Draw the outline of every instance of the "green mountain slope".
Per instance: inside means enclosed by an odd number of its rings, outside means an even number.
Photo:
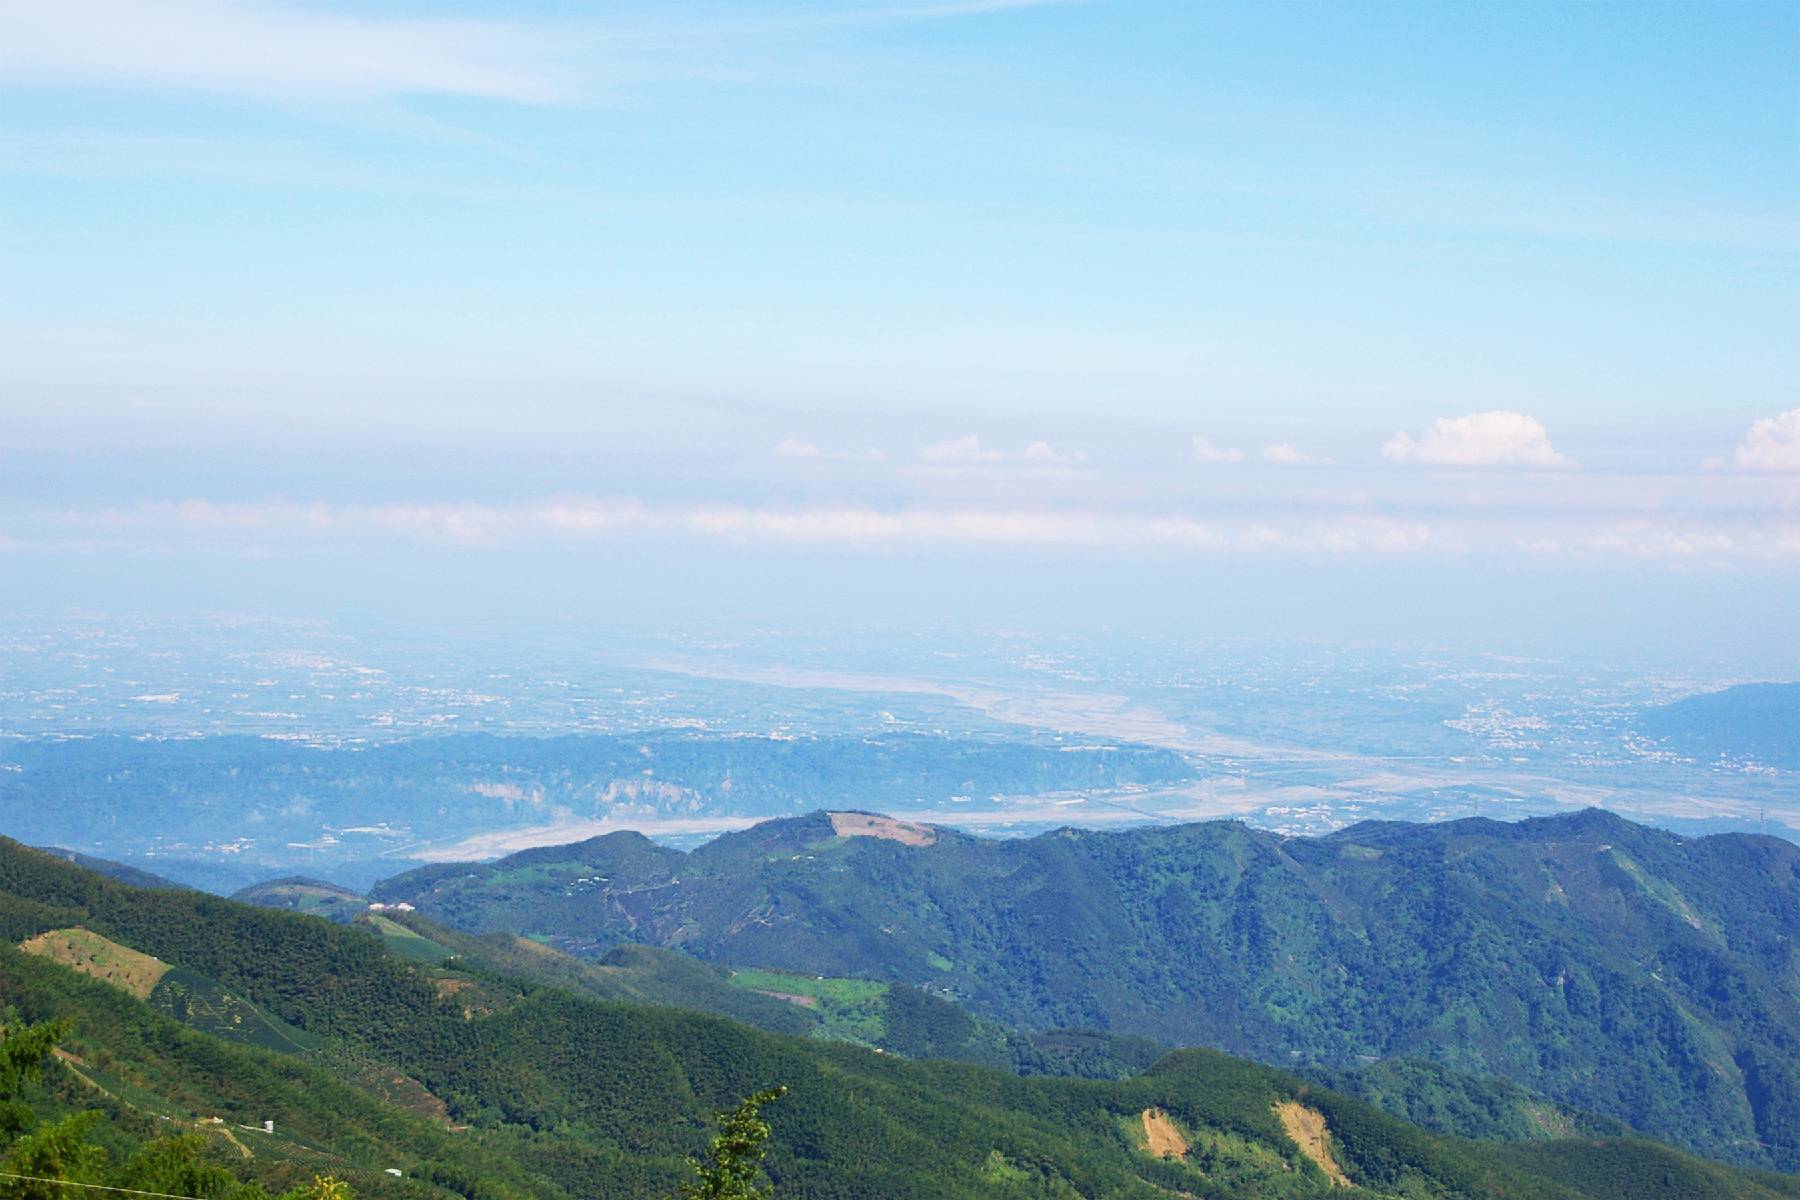
[[[66,1017],[75,1024],[56,1067],[28,1102],[43,1119],[89,1110],[108,1118],[100,1140],[120,1152],[165,1134],[200,1134],[210,1143],[213,1161],[275,1193],[325,1172],[351,1180],[357,1196],[417,1200],[446,1194],[428,1182],[432,1177],[478,1179],[491,1194],[556,1200],[560,1193],[469,1138],[454,1134],[445,1123],[381,1100],[346,1081],[311,1056],[273,1053],[185,1025],[168,1012],[49,960],[0,945],[0,1011],[11,1010],[31,1022]],[[386,1174],[389,1167],[404,1171],[400,1180]],[[263,1121],[274,1121],[274,1133],[264,1132]]]
[[[311,914],[347,924],[367,911],[367,900],[355,892],[331,883],[302,876],[288,876],[269,880],[243,888],[232,894],[233,899],[261,906]]]
[[[1168,1046],[1146,1039],[1085,1029],[1022,1033],[975,1016],[943,997],[906,985],[757,971],[734,971],[672,951],[630,943],[615,946],[596,961],[578,958],[532,940],[505,934],[473,935],[447,928],[414,914],[394,914],[391,919],[452,953],[464,969],[511,976],[605,999],[688,1009],[729,1017],[767,1031],[858,1042],[912,1058],[944,1058],[1006,1068],[1022,1074],[1120,1078],[1137,1073],[1167,1052]]]
[[[1226,821],[1110,834],[1067,830],[1019,842],[976,839],[945,830],[842,837],[831,814],[768,822],[682,855],[626,833],[478,865],[428,867],[379,884],[376,893],[468,930],[523,932],[594,955],[625,941],[672,947],[716,963],[902,982],[955,998],[980,1015],[1023,1028],[1086,1026],[1223,1049],[1275,1062],[1347,1067],[1394,1057],[1429,1059],[1465,1073],[1504,1077],[1571,1108],[1617,1117],[1638,1129],[1729,1160],[1800,1169],[1800,846],[1736,834],[1690,840],[1591,811],[1515,824],[1476,820],[1430,825],[1367,823],[1326,838],[1286,838]]]
[[[40,848],[45,852],[87,869],[131,885],[140,887],[177,889],[186,886],[152,873],[124,864],[61,847],[49,846]]]
[[[1663,743],[1669,749],[1701,762],[1752,763],[1789,771],[1800,771],[1800,683],[1766,683],[1740,685],[1687,698],[1646,711],[1637,722],[1640,732]]]
[[[1129,1081],[1033,1079],[956,1063],[913,1062],[844,1045],[762,1033],[718,1017],[583,998],[558,989],[399,958],[366,931],[190,893],[135,890],[3,841],[0,848],[0,1003],[31,1019],[68,1014],[77,1024],[59,1102],[113,1110],[124,1128],[178,1127],[215,1114],[249,1152],[245,1173],[313,1170],[329,1162],[375,1194],[420,1197],[629,1197],[667,1195],[681,1175],[681,1158],[705,1145],[708,1112],[765,1083],[785,1083],[768,1164],[779,1197],[1276,1197],[1376,1194],[1422,1197],[1544,1197],[1550,1200],[1797,1197],[1800,1181],[1725,1168],[1656,1145],[1617,1138],[1501,1147],[1427,1134],[1365,1104],[1306,1084],[1291,1075],[1208,1051],[1182,1051]],[[12,948],[51,929],[80,928],[175,971],[193,972],[322,1042],[285,1053],[221,1040],[67,964]],[[273,1119],[275,1135],[237,1129]]]
[[[1506,1080],[1466,1075],[1428,1061],[1413,1059],[1389,1059],[1354,1070],[1310,1069],[1305,1075],[1334,1090],[1363,1099],[1424,1128],[1469,1137],[1507,1141],[1536,1141],[1579,1136],[1615,1137],[1629,1135],[1629,1128],[1615,1119],[1566,1110]]]
[[[597,962],[578,958],[525,938],[507,934],[473,935],[433,923],[415,914],[397,914],[392,920],[451,951],[465,969],[547,985],[582,995],[616,1001],[690,1009],[726,1016],[767,1031],[805,1035],[813,1031],[816,1021],[813,1014],[788,1003],[732,985],[730,971],[675,952],[637,945],[618,946]]]

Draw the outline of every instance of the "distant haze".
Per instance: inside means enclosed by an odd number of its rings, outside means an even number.
[[[812,3],[558,5],[186,3],[155,12],[98,0],[67,0],[16,15],[0,52],[0,407],[0,611],[319,616],[454,632],[571,618],[663,628],[1126,629],[1178,636],[1320,638],[1728,664],[1744,675],[1793,676],[1800,591],[1800,360],[1795,351],[1795,25],[1785,4],[1611,5]]]

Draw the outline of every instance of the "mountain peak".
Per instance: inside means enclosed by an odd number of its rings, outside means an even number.
[[[574,842],[535,847],[513,853],[494,861],[493,866],[503,868],[526,866],[548,863],[577,863],[596,865],[614,862],[622,856],[652,856],[675,855],[680,853],[661,846],[638,830],[620,829]]]

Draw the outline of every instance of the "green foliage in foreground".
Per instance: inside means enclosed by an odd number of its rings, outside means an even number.
[[[68,1019],[25,1025],[10,1015],[0,1014],[0,1200],[65,1200],[69,1196],[113,1190],[129,1190],[205,1200],[269,1200],[267,1191],[255,1183],[246,1184],[227,1170],[204,1161],[205,1139],[195,1134],[164,1133],[140,1144],[116,1159],[94,1136],[104,1117],[96,1110],[67,1113],[52,1122],[40,1122],[34,1109],[20,1101],[22,1091],[42,1078],[45,1065],[72,1028]],[[351,1200],[350,1188],[334,1176],[316,1176],[282,1194],[278,1200]]]
[[[75,923],[211,981],[324,1042],[320,1050],[282,1053],[205,1034],[110,986],[0,944],[0,1000],[31,1020],[72,1017],[68,1059],[35,1086],[47,1121],[102,1112],[93,1140],[117,1164],[170,1128],[206,1137],[203,1159],[273,1193],[327,1174],[349,1181],[366,1200],[649,1200],[674,1194],[712,1139],[711,1114],[776,1079],[789,1086],[762,1165],[781,1199],[879,1200],[1070,1197],[1164,1200],[1171,1193],[1221,1200],[1345,1197],[1287,1136],[1273,1106],[1297,1099],[1323,1113],[1336,1159],[1369,1192],[1418,1199],[1666,1200],[1699,1195],[1748,1200],[1800,1197],[1800,1180],[1757,1177],[1650,1144],[1601,1138],[1507,1147],[1437,1136],[1286,1073],[1206,1050],[1169,1055],[1145,1073],[1126,1080],[1032,1079],[956,1062],[912,1061],[810,1038],[772,1035],[708,1015],[608,1002],[509,977],[401,960],[367,931],[197,895],[132,889],[14,846],[0,843],[0,917],[8,941]],[[1165,1161],[1139,1148],[1147,1109],[1161,1110],[1189,1142],[1188,1153]]]
[[[786,1095],[785,1085],[759,1091],[741,1101],[733,1109],[717,1114],[720,1130],[713,1140],[706,1159],[693,1161],[698,1180],[682,1185],[681,1200],[772,1200],[774,1187],[757,1183],[772,1127],[759,1114],[762,1107]]]

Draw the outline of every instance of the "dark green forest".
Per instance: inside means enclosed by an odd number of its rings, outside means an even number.
[[[1477,819],[1430,825],[1369,822],[1323,838],[1286,837],[1229,821],[1119,832],[1069,830],[1007,842],[937,830],[931,845],[836,835],[825,814],[768,822],[682,854],[627,833],[490,862],[426,867],[378,885],[377,896],[413,901],[428,917],[469,930],[528,933],[576,953],[599,957],[625,941],[672,947],[714,963],[899,982],[960,1003],[976,1016],[1025,1030],[1083,1027],[1216,1048],[1286,1066],[1341,1071],[1392,1059],[1426,1059],[1463,1074],[1506,1079],[1569,1110],[1597,1113],[1717,1158],[1793,1170],[1800,1160],[1800,846],[1736,833],[1690,840],[1596,810],[1511,824]],[[1369,1093],[1422,1115],[1404,1087],[1382,1086]]]
[[[1290,1197],[1346,1195],[1288,1134],[1275,1106],[1297,1104],[1324,1122],[1326,1150],[1359,1191],[1412,1197],[1768,1197],[1800,1195],[1800,1180],[1727,1168],[1631,1137],[1485,1144],[1425,1132],[1361,1102],[1290,1074],[1207,1050],[1179,1051],[1129,1079],[1024,1078],[1010,1072],[763,1032],[711,1015],[599,999],[446,959],[441,966],[395,955],[370,931],[188,892],[136,889],[10,842],[0,843],[0,1004],[26,1022],[69,1019],[66,1053],[25,1096],[40,1121],[97,1112],[95,1141],[120,1163],[169,1132],[201,1137],[207,1161],[271,1192],[329,1173],[349,1182],[359,1197],[659,1197],[673,1194],[712,1139],[713,1114],[768,1086],[789,1088],[770,1118],[767,1176],[779,1197],[1119,1196]],[[184,1023],[177,1013],[15,946],[39,933],[79,927],[159,960],[194,993],[210,988],[315,1041],[276,1048],[226,1022]],[[1182,1151],[1158,1158],[1144,1148],[1148,1112],[1182,1138]]]

